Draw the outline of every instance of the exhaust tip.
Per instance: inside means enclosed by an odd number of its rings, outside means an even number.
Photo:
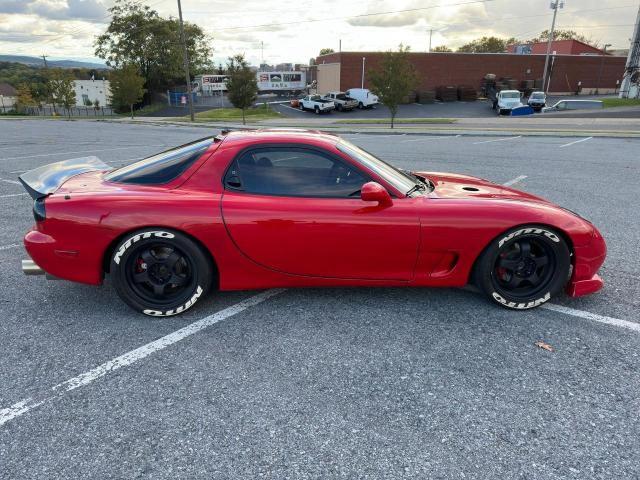
[[[22,260],[22,272],[26,275],[44,275],[45,271],[40,267],[32,260],[28,259],[29,260]]]

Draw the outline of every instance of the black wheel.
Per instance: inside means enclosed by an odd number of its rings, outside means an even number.
[[[300,103],[299,106],[300,110],[304,111],[304,107],[302,103]]]
[[[338,111],[342,111],[343,109],[342,104],[337,104],[336,108]]]
[[[159,229],[144,229],[127,236],[116,248],[112,257],[110,270],[115,288],[121,299],[134,309],[149,316],[169,316],[178,314],[190,308],[210,289],[212,282],[212,267],[209,260],[199,246],[186,236],[174,231]]]
[[[314,109],[315,114],[318,114],[319,116],[320,112],[319,107],[317,106],[315,106]]]
[[[562,290],[569,278],[571,263],[569,248],[560,234],[547,227],[530,226],[515,228],[494,240],[485,250],[476,264],[474,273],[476,285],[494,301],[505,307],[519,310],[537,307]]]
[[[359,102],[358,107],[360,109],[364,109],[364,106],[362,102]]]

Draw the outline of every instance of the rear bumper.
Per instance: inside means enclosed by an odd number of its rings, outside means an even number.
[[[97,285],[102,283],[101,263],[96,258],[90,258],[78,251],[62,245],[52,236],[33,229],[24,236],[24,246],[32,260],[23,264],[23,273],[37,275],[42,271],[47,274],[47,278],[58,278],[83,283]]]

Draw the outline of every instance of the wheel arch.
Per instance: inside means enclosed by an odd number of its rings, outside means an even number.
[[[170,227],[159,225],[150,225],[148,226],[132,228],[125,231],[112,240],[103,253],[102,264],[102,269],[103,275],[106,273],[110,273],[111,258],[118,244],[126,237],[140,230],[153,229],[161,229],[168,230],[182,234],[194,242],[198,246],[209,261],[213,277],[212,285],[216,288],[219,284],[219,269],[214,256],[206,246],[196,237],[183,230],[174,227]]]
[[[574,251],[575,253],[573,242],[568,232],[554,225],[542,223],[523,223],[514,225],[502,231],[493,237],[484,246],[475,258],[471,268],[468,273],[467,284],[474,283],[477,264],[482,257],[486,250],[490,247],[491,243],[501,236],[506,234],[508,231],[521,228],[545,228],[550,229],[558,233],[566,243],[569,250],[572,268],[574,266],[575,258]]]

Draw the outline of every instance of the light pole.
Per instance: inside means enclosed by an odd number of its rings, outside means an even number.
[[[432,37],[433,31],[432,27],[429,31],[429,46],[428,53],[431,53],[432,47]]]
[[[606,55],[606,51],[609,46],[611,46],[611,44],[605,44],[603,49],[603,53],[600,68],[598,77],[596,85],[596,89],[595,94],[598,95],[599,93],[599,88],[603,71],[604,63],[604,59]]]
[[[563,8],[564,4],[564,0],[557,0],[551,2],[551,8],[554,10],[551,28],[549,34],[547,49],[543,74],[543,81],[542,88],[544,92],[548,91],[548,85],[545,86],[547,79],[547,75],[549,64],[549,58],[551,50],[552,45],[556,19],[558,8]]]
[[[181,6],[181,0],[177,0],[179,16],[179,21],[181,41],[183,48],[183,56],[185,75],[188,105],[189,105],[190,119],[193,123],[194,119],[193,101],[189,69],[189,62],[185,36],[184,30],[182,13]]]
[[[364,87],[364,83],[365,67],[365,63],[366,57],[362,57],[362,66],[361,85],[362,90]]]

